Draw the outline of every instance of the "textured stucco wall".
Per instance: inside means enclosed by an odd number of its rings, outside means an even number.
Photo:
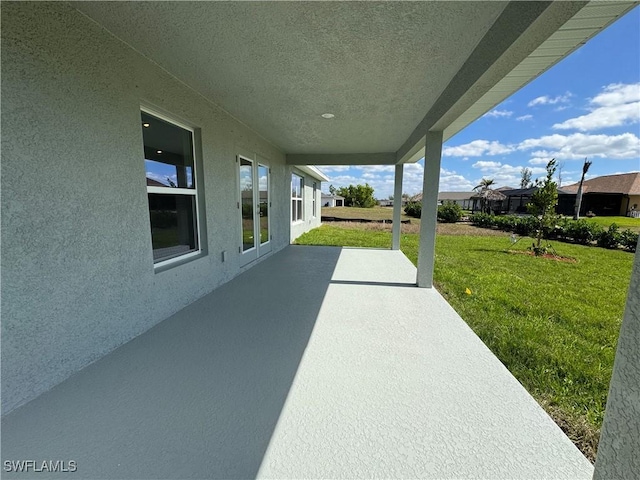
[[[289,174],[294,173],[304,178],[304,185],[303,202],[304,216],[302,222],[291,223],[290,233],[290,240],[292,242],[301,235],[306,232],[321,225],[321,181],[313,177],[307,173],[299,170],[292,166]],[[317,185],[316,195],[317,215],[313,217],[313,184],[315,181]],[[291,217],[291,202],[289,202],[289,220]],[[289,180],[291,179],[291,175],[289,175]]]
[[[624,201],[624,203],[623,208],[627,209],[631,209],[634,205],[636,205],[635,209],[636,211],[640,211],[640,195],[630,195],[628,204],[628,206],[626,201]],[[626,215],[628,210],[625,211],[620,214]]]
[[[628,479],[637,478],[640,473],[640,310],[640,242],[639,242],[635,258],[625,311],[620,332],[604,421],[600,438],[595,468],[594,479]]]
[[[130,48],[66,3],[8,2],[2,5],[2,329],[2,404],[3,414],[40,394],[67,377],[237,275],[241,270],[238,249],[241,237],[236,204],[237,191],[236,156],[240,148],[266,158],[272,168],[272,212],[273,252],[289,244],[289,194],[290,170],[281,151]],[[140,119],[140,103],[151,105],[202,130],[203,174],[208,255],[160,273],[154,273],[150,235]],[[227,251],[227,261],[221,262],[221,251]]]

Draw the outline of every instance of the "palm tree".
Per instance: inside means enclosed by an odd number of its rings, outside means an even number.
[[[482,178],[481,183],[472,189],[478,191],[477,197],[481,198],[480,199],[480,207],[482,212],[486,213],[490,213],[490,208],[491,200],[494,200],[492,187],[496,182],[492,179]]]
[[[478,190],[479,188],[481,192],[482,191],[492,188],[489,188],[496,182],[492,179],[489,179],[483,178],[480,183],[480,184],[476,186],[473,190]]]
[[[593,161],[588,161],[585,157],[581,179],[579,183],[579,186],[577,191],[576,200],[574,207],[574,214],[573,219],[578,221],[581,207],[582,197],[582,193],[583,195],[582,189],[585,176],[589,169]]]

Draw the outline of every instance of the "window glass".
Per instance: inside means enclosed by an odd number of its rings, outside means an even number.
[[[303,220],[303,203],[302,196],[304,189],[304,179],[296,174],[292,174],[292,221],[294,222]]]
[[[148,186],[165,186],[173,188],[195,188],[193,145],[192,132],[181,128],[146,113],[142,112],[142,119],[146,177]]]
[[[195,184],[195,162],[193,144],[193,132],[145,112],[141,112],[147,192],[149,208],[152,247],[154,264],[194,252],[199,251],[199,240],[197,212],[197,200]]]
[[[195,203],[195,197],[186,195],[156,194],[148,193],[153,253],[154,261],[157,262],[192,252],[197,250]]]

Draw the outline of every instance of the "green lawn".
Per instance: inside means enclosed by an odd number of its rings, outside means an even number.
[[[590,222],[598,224],[604,227],[604,228],[608,228],[612,223],[616,223],[621,230],[630,229],[636,232],[640,232],[640,218],[636,218],[620,216],[615,216],[611,217],[608,216],[604,217],[594,217],[590,219],[586,219]]]
[[[627,252],[553,242],[558,254],[576,259],[574,264],[512,253],[508,250],[525,250],[529,242],[524,239],[512,246],[508,237],[495,237],[438,235],[436,245],[435,286],[485,343],[563,428],[588,458],[593,460],[604,412],[619,328],[630,278],[633,255]],[[392,235],[388,232],[344,229],[325,224],[300,237],[295,243],[317,245],[334,245],[368,247],[390,247]],[[417,262],[418,234],[403,234],[401,249],[413,263]],[[464,293],[467,288],[471,290],[471,296]]]

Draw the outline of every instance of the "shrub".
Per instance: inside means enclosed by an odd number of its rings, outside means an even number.
[[[519,220],[518,217],[511,215],[504,216],[495,216],[494,223],[497,228],[504,231],[511,231],[511,232],[515,231],[517,224]]]
[[[539,223],[538,219],[532,216],[526,216],[522,217],[518,217],[516,223],[514,227],[514,232],[519,235],[524,236],[532,236],[536,233]]]
[[[438,207],[437,217],[439,221],[446,223],[454,223],[460,221],[463,213],[461,207],[457,204],[452,202],[448,202]]]
[[[599,225],[591,223],[583,219],[568,222],[564,232],[565,238],[571,238],[574,242],[587,245],[599,237],[603,230]]]
[[[549,238],[561,240],[568,240],[569,237],[567,233],[570,227],[570,223],[573,221],[565,217],[561,217],[557,219],[556,223],[550,231],[549,234]]]
[[[419,202],[408,202],[406,205],[404,210],[406,215],[416,218],[420,218],[421,216],[421,203]]]
[[[601,232],[600,233],[597,238],[597,246],[605,248],[613,249],[617,248],[620,243],[621,235],[618,230],[620,228],[614,223],[609,226],[609,229]]]
[[[486,228],[492,228],[495,224],[494,222],[495,216],[484,213],[478,213],[476,214],[470,215],[469,219],[472,224],[479,227]]]
[[[625,249],[631,252],[635,252],[638,242],[639,234],[632,231],[628,229],[620,232],[620,245]]]

